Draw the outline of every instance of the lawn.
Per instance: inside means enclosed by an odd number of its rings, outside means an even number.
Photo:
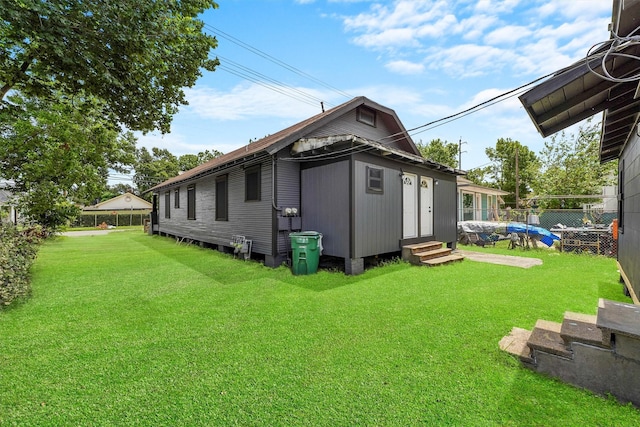
[[[361,425],[548,426],[640,426],[640,411],[524,369],[515,358],[499,350],[497,342],[515,326],[531,329],[538,318],[560,321],[565,310],[595,314],[599,297],[629,302],[622,294],[614,259],[584,255],[561,254],[547,250],[534,251],[479,249],[543,258],[543,265],[524,269],[468,261],[436,268],[422,268],[394,262],[353,277],[325,270],[311,276],[293,276],[287,268],[271,269],[199,247],[176,244],[174,240],[131,231],[91,237],[62,237],[44,244],[33,270],[33,296],[29,301],[0,314],[0,425],[77,426],[147,425],[152,426],[204,425],[325,426]]]

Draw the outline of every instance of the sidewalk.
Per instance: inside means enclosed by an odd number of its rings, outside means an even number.
[[[455,252],[472,261],[483,262],[495,264],[511,266],[523,268],[529,268],[538,265],[542,265],[542,259],[504,255],[500,255],[473,251],[461,250],[457,249]]]

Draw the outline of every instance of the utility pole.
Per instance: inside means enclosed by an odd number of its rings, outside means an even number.
[[[462,144],[466,144],[466,142],[463,142],[460,137],[459,141],[458,152],[458,168],[456,169],[462,170],[461,165],[461,155],[463,151],[462,150]]]

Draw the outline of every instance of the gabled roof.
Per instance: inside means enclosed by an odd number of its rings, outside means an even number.
[[[145,200],[133,194],[127,192],[125,193],[92,206],[87,206],[82,210],[87,211],[106,211],[121,210],[138,209],[136,210],[145,209],[152,209],[152,204]]]
[[[219,170],[236,164],[240,164],[265,155],[272,155],[306,135],[332,121],[346,113],[362,105],[372,108],[381,113],[377,118],[383,121],[388,128],[394,132],[393,142],[401,147],[408,154],[420,157],[419,151],[394,111],[361,96],[309,118],[280,131],[209,161],[153,187],[148,191],[157,191],[163,188],[214,173]]]
[[[491,187],[479,185],[468,179],[461,176],[457,176],[456,179],[458,188],[478,193],[501,196],[511,194],[509,192]]]
[[[603,78],[603,61],[607,72],[619,79],[640,73],[640,60],[618,54],[640,56],[640,44],[621,44],[614,47],[615,55],[610,55],[610,45],[604,45],[589,56],[567,68],[557,71],[552,77],[520,96],[520,100],[541,135],[546,137],[577,123],[600,112],[604,112],[600,149],[600,157],[602,162],[614,159],[618,157],[632,133],[638,120],[640,100],[637,81],[621,82]],[[624,37],[634,33],[639,24],[640,12],[640,2],[630,1],[614,0],[611,28],[612,36]]]

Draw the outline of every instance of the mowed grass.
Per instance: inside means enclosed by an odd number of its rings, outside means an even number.
[[[523,269],[468,261],[437,268],[419,268],[400,262],[373,269],[355,278],[326,270],[310,276],[293,276],[287,268],[271,269],[212,251],[134,232],[118,232],[103,236],[60,238],[45,244],[33,269],[33,297],[26,303],[0,313],[0,425],[75,426],[145,425],[149,426],[206,425],[276,426],[417,425],[491,426],[640,426],[640,411],[522,368],[515,358],[499,350],[497,342],[515,326],[531,329],[538,318],[560,321],[565,310],[595,314],[599,297],[624,301],[614,259],[563,254],[552,251],[509,251],[505,254],[542,257],[544,265]]]

